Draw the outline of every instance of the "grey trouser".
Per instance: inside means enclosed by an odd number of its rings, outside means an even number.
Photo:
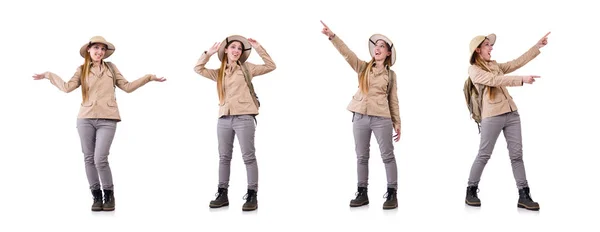
[[[218,188],[229,188],[230,170],[230,165],[232,157],[234,137],[236,134],[237,136],[241,150],[243,160],[246,166],[248,190],[249,189],[257,191],[258,185],[258,169],[255,154],[255,148],[254,144],[255,130],[256,126],[254,117],[250,115],[235,115],[231,116],[223,116],[218,119],[217,131],[218,137],[218,148],[220,157],[219,164],[219,179]]]
[[[520,118],[517,111],[511,112],[496,116],[485,118],[481,121],[481,136],[479,152],[471,168],[468,184],[470,186],[478,185],[484,168],[490,158],[496,142],[502,130],[504,133],[511,162],[513,174],[518,188],[528,187],[522,155],[522,143]]]
[[[100,189],[100,182],[102,185],[102,189],[113,190],[113,184],[112,175],[108,160],[109,151],[116,131],[117,121],[106,119],[77,119],[77,127],[81,142],[82,151],[84,155],[86,175],[91,189],[96,190]]]
[[[365,115],[357,113],[354,113],[353,120],[353,130],[355,142],[355,148],[357,159],[358,187],[368,187],[368,165],[370,149],[371,133],[374,134],[379,145],[379,149],[385,166],[387,178],[387,187],[397,189],[397,167],[393,149],[393,127],[392,120],[389,118]]]

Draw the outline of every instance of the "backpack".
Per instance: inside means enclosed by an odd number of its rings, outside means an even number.
[[[260,102],[256,93],[255,92],[253,85],[250,78],[250,75],[247,68],[245,63],[241,65],[240,65],[244,76],[249,90],[254,102],[258,109],[260,106]]]
[[[481,132],[481,124],[482,116],[481,118],[482,109],[483,89],[477,87],[472,81],[470,77],[468,77],[464,84],[463,90],[468,110],[469,110],[471,117],[477,124],[479,133]]]

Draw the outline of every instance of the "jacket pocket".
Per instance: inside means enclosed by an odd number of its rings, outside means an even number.
[[[359,94],[355,94],[353,97],[353,100],[356,101],[362,101],[363,97],[363,96]]]
[[[111,100],[107,102],[107,105],[110,107],[117,107],[117,105],[116,101]]]
[[[386,99],[381,99],[376,102],[380,105],[384,105],[382,106],[388,105],[388,100]]]
[[[87,101],[82,103],[81,102],[81,106],[86,107],[91,107],[93,105],[93,101]]]
[[[245,103],[243,104],[250,103],[252,102],[252,99],[248,98],[238,98],[238,102],[241,103]]]

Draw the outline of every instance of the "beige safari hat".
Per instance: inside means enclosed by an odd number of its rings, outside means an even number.
[[[250,54],[252,46],[251,45],[245,37],[238,35],[231,35],[224,39],[221,43],[218,52],[218,57],[221,62],[222,60],[225,55],[225,49],[226,47],[230,42],[237,41],[241,42],[243,47],[243,52],[238,60],[242,63],[244,63],[248,58]]]
[[[391,54],[391,66],[392,64],[392,67],[396,60],[396,53],[395,48],[391,40],[385,36],[380,34],[373,34],[369,39],[369,50],[370,54],[373,58],[374,54],[375,56],[374,51],[373,51],[377,41],[379,40],[383,40],[385,42],[390,46]]]
[[[83,57],[85,57],[85,53],[87,53],[87,50],[90,45],[97,43],[105,44],[107,47],[107,49],[103,58],[103,59],[107,58],[113,54],[115,50],[115,46],[107,41],[101,36],[93,36],[89,41],[89,42],[83,45],[80,50],[80,55]]]
[[[469,48],[469,54],[470,54],[469,58],[469,62],[471,62],[472,59],[475,51],[478,46],[486,39],[489,39],[491,44],[494,45],[496,40],[496,35],[492,33],[486,36],[480,35],[473,38],[470,43]]]

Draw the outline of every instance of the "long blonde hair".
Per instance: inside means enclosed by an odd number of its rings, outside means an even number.
[[[368,74],[372,68],[375,63],[375,58],[373,57],[370,62],[368,62],[366,67],[359,75],[359,88],[363,94],[367,94],[368,93],[369,85],[369,81]],[[387,56],[384,62],[384,64],[385,68],[389,70],[389,69],[391,65],[391,60],[390,56]],[[389,50],[389,45],[388,48]]]
[[[490,68],[486,65],[487,62],[483,60],[483,58],[475,51],[474,51],[471,57],[471,62],[469,62],[473,65],[475,65],[486,71],[491,72],[492,72]],[[494,98],[494,94],[493,96],[492,92],[494,88],[490,86],[486,86],[486,88],[488,92],[488,96],[490,100],[493,100]],[[483,43],[485,40],[479,44],[477,48],[480,48]]]
[[[87,78],[89,75],[90,70],[91,66],[91,57],[89,53],[90,52],[86,52],[84,58],[84,62],[81,66],[81,72],[80,79],[82,91],[82,101],[85,102],[88,100],[89,94],[88,96],[89,87],[87,84]]]
[[[221,65],[218,71],[217,84],[217,90],[220,104],[223,104],[225,93],[223,84],[224,80],[225,72],[226,65],[228,61],[228,58],[227,53],[225,53],[223,59],[222,57]]]

